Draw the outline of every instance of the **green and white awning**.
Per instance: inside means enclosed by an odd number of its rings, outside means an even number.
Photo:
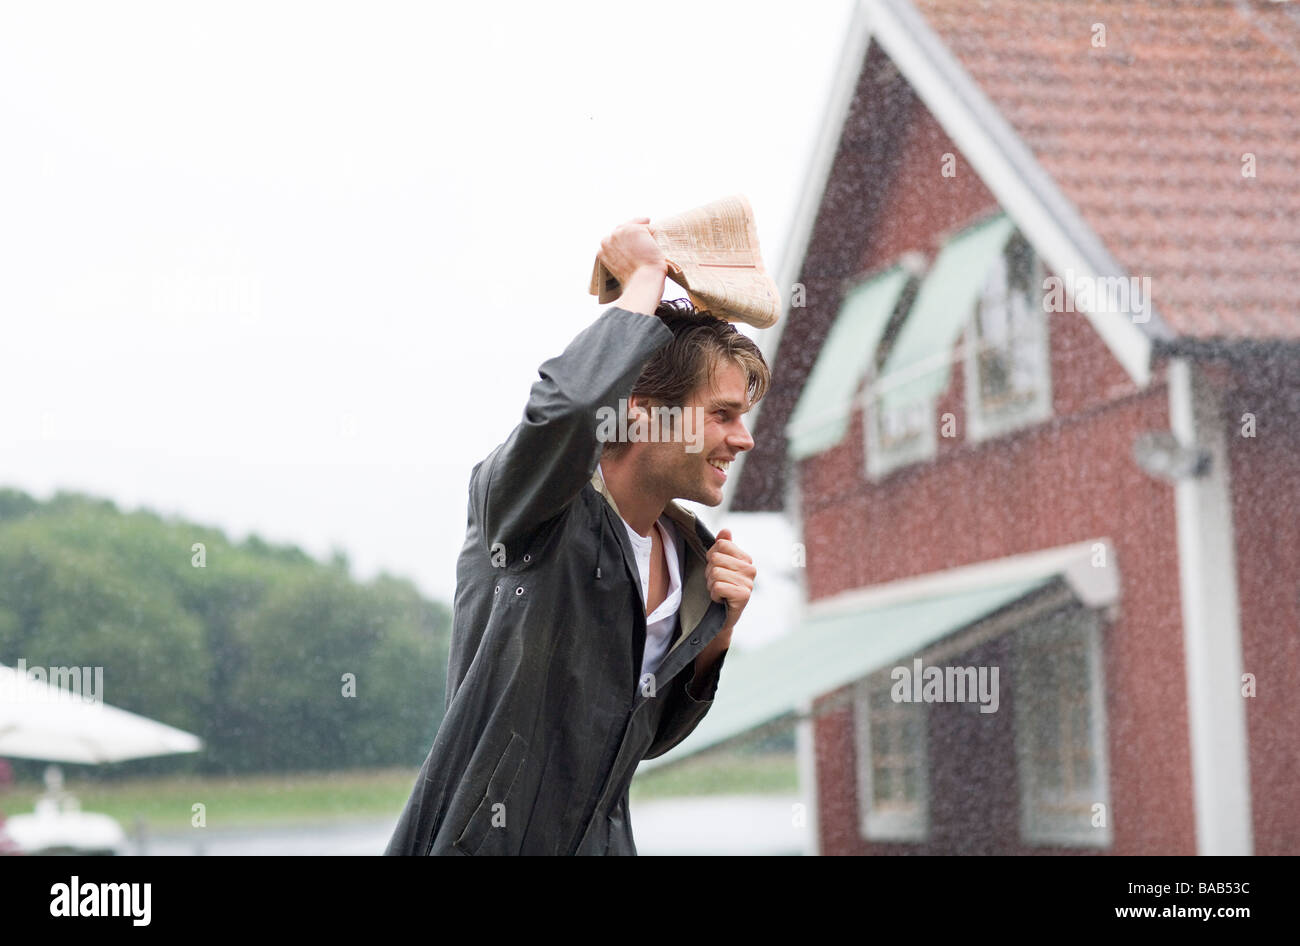
[[[758,650],[729,652],[720,677],[714,706],[688,738],[664,755],[641,763],[642,771],[676,761],[788,715],[816,697],[825,695],[918,653],[1062,578],[1075,599],[1092,608],[1115,603],[1119,592],[1118,570],[1111,544],[1101,539],[851,591],[811,607],[808,618],[793,632]]]
[[[1002,252],[1014,230],[1014,223],[1004,215],[998,215],[955,236],[943,247],[923,282],[885,362],[877,389],[880,393],[882,408],[889,410],[920,400],[934,399],[948,386],[952,350],[969,318],[997,254]]]
[[[855,287],[848,293],[822,347],[786,429],[790,456],[797,460],[819,453],[841,442],[847,430],[852,410],[852,399],[875,354],[878,344],[907,280],[907,273],[900,267],[895,267]]]

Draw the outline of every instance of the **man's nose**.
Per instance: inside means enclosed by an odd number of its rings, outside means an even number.
[[[737,421],[738,431],[728,437],[728,442],[731,447],[738,451],[746,451],[753,448],[754,442],[743,422]]]

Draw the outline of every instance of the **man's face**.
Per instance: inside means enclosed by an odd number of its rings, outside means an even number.
[[[695,501],[708,506],[718,506],[723,500],[723,485],[730,474],[730,465],[743,451],[752,449],[754,442],[744,424],[743,416],[749,409],[746,373],[735,361],[725,360],[717,364],[711,386],[707,383],[699,388],[687,399],[682,415],[684,432],[672,442],[643,444],[642,460],[645,482],[672,498]]]

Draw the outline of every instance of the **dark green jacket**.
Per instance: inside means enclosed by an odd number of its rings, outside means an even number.
[[[628,789],[638,762],[668,752],[697,726],[712,704],[723,659],[701,680],[694,680],[694,659],[722,628],[726,606],[709,598],[704,571],[713,536],[690,512],[674,502],[664,511],[677,523],[683,591],[678,635],[652,682],[639,680],[646,630],[636,559],[619,513],[596,472],[602,445],[597,437],[599,407],[619,408],[649,358],[674,337],[660,319],[612,307],[577,336],[561,355],[542,363],[519,426],[471,472],[465,542],[458,560],[445,716],[385,854],[636,854],[628,813]]]

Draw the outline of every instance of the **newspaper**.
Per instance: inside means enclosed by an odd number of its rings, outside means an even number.
[[[744,322],[760,329],[773,326],[780,316],[780,293],[763,264],[752,208],[744,195],[736,194],[649,224],[650,230],[668,261],[668,277],[686,290],[695,308],[727,321]],[[621,293],[621,286],[597,256],[589,290],[603,304],[614,301]]]

